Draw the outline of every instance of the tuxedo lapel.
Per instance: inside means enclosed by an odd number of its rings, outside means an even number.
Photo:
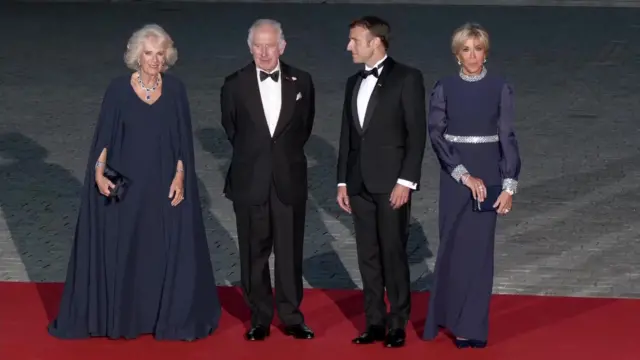
[[[261,97],[255,65],[253,63],[244,69],[243,78],[242,82],[247,93],[246,96],[246,104],[251,118],[258,126],[263,127],[265,132],[269,133],[269,129]]]
[[[281,134],[291,122],[297,100],[296,97],[297,96],[295,83],[296,79],[291,76],[289,67],[285,64],[280,62],[281,74],[280,78],[281,84],[281,109],[275,131],[273,137],[275,138]]]
[[[394,62],[389,56],[384,62],[383,68],[375,87],[372,93],[368,103],[362,128],[363,128],[363,132],[367,130],[371,121],[373,115],[379,102],[381,96],[383,96],[386,90],[385,85],[390,73],[391,73],[393,68]]]
[[[359,120],[357,101],[360,86],[362,81],[362,77],[357,73],[351,92],[352,97],[351,100],[351,116],[355,126],[358,132],[362,133],[363,128],[362,127]]]

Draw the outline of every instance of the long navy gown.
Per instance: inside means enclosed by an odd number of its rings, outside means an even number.
[[[431,292],[426,323],[423,338],[429,340],[436,337],[440,327],[444,327],[458,337],[483,341],[487,340],[490,297],[492,293],[494,264],[494,242],[497,212],[473,212],[471,191],[461,183],[460,179],[464,172],[483,180],[486,186],[497,185],[515,192],[521,165],[518,147],[513,127],[514,118],[513,91],[503,78],[489,74],[484,68],[481,74],[474,76],[460,74],[445,78],[437,82],[431,94],[428,124],[431,142],[441,166],[439,210],[439,222],[440,242],[435,269],[435,281]]]
[[[164,74],[162,93],[159,99],[151,105],[145,103],[136,94],[130,84],[130,75],[114,79],[106,91],[89,156],[75,236],[58,317],[49,324],[49,333],[57,338],[74,339],[91,337],[134,338],[143,334],[153,334],[157,340],[193,340],[208,336],[217,328],[221,311],[203,223],[195,170],[190,111],[185,88],[179,79]],[[106,147],[108,165],[130,179],[131,185],[122,201],[108,204],[95,185],[95,162]],[[184,201],[175,207],[170,205],[169,191],[178,160],[184,163]]]

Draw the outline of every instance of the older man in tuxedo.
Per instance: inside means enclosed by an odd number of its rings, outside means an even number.
[[[338,182],[337,201],[341,208],[353,215],[359,266],[362,278],[365,301],[366,330],[352,341],[357,344],[369,344],[383,340],[388,348],[404,346],[406,336],[405,329],[410,314],[410,277],[406,248],[410,215],[410,194],[418,189],[426,139],[426,117],[425,92],[422,73],[416,69],[400,63],[387,55],[390,28],[388,23],[378,17],[366,16],[351,23],[347,49],[351,52],[354,63],[365,64],[363,69],[348,79],[345,94],[337,171]],[[385,302],[385,287],[391,311],[387,314]]]
[[[275,299],[279,317],[285,328],[285,333],[299,339],[312,339],[314,332],[306,325],[300,309],[303,294],[302,273],[303,247],[307,193],[307,161],[303,148],[312,131],[315,112],[314,86],[310,74],[280,61],[286,45],[281,25],[275,20],[263,19],[255,22],[249,30],[248,43],[254,61],[227,77],[221,90],[222,123],[233,149],[233,155],[225,186],[224,193],[233,203],[236,217],[241,265],[241,281],[245,299],[251,311],[251,328],[245,335],[246,340],[263,340],[269,336],[274,309],[268,260],[273,248],[275,255]]]

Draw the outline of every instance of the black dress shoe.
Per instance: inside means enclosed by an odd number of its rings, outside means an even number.
[[[286,326],[284,330],[285,334],[293,337],[296,339],[313,339],[315,336],[314,332],[310,328],[304,324],[294,325]]]
[[[404,329],[396,328],[398,329],[390,329],[390,330],[386,337],[385,342],[385,346],[391,348],[400,347],[404,346],[406,337],[406,333],[405,333]]]
[[[260,325],[259,325],[252,327],[245,335],[245,339],[249,341],[261,341],[263,340],[270,335],[270,329],[267,327]]]
[[[461,349],[466,348],[485,348],[487,344],[487,341],[483,341],[470,339],[461,339],[455,338],[454,342],[457,348]]]
[[[366,331],[354,339],[353,338],[352,343],[357,344],[371,344],[375,342],[385,341],[386,330],[384,326],[370,326]]]

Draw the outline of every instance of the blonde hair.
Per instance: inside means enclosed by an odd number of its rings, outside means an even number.
[[[128,68],[138,71],[140,67],[139,63],[140,57],[143,50],[144,42],[149,38],[156,38],[161,41],[165,49],[165,60],[162,71],[166,70],[177,62],[178,57],[178,53],[173,41],[169,34],[160,26],[155,24],[148,24],[133,33],[127,44],[127,49],[124,55],[124,61]]]
[[[454,55],[458,55],[464,46],[467,40],[471,39],[471,38],[479,40],[483,45],[486,54],[488,53],[490,44],[488,32],[480,25],[476,23],[467,23],[455,30],[452,37],[451,50]]]

